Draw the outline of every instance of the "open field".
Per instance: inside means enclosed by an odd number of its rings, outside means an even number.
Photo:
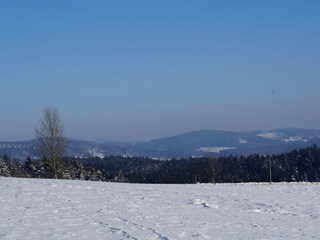
[[[0,178],[0,239],[30,239],[34,240],[51,239],[108,239],[112,240],[123,239],[160,239],[164,240],[181,239],[320,239],[320,185],[308,183],[280,183],[271,185],[265,184],[169,185],[152,185],[117,183],[32,179]]]

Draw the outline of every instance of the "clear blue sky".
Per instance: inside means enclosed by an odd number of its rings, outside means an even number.
[[[320,128],[320,1],[269,0],[265,1],[163,0],[71,1],[23,1],[0,1],[0,140],[20,140],[33,138],[33,131],[41,116],[42,109],[47,106],[58,107],[68,137],[92,140],[104,138],[114,140],[146,140],[201,129],[219,129],[239,131],[288,127]]]

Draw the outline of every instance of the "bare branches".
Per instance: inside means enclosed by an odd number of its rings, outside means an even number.
[[[42,157],[48,160],[53,170],[54,176],[56,178],[58,178],[58,169],[62,158],[64,157],[66,148],[66,143],[64,135],[64,127],[60,119],[59,114],[56,108],[45,108],[43,111],[43,116],[41,120],[40,118],[39,124],[35,129],[35,136],[37,140],[35,146],[35,151]]]

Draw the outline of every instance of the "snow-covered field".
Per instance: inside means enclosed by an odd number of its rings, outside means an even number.
[[[250,184],[188,185],[150,185],[58,180],[0,178],[0,239],[30,239],[34,240],[55,239],[108,239],[112,240],[123,239],[160,239],[164,240],[181,239],[320,239],[320,185],[303,183],[286,184],[282,183],[273,185],[263,184]]]

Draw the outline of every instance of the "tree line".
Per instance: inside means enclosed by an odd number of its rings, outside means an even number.
[[[9,156],[5,155],[0,158],[0,175],[10,177],[53,178],[119,182],[140,183],[178,183],[182,184],[189,183],[228,183],[251,182],[269,182],[271,177],[271,182],[285,182],[299,181],[320,182],[320,148],[315,145],[307,148],[276,155],[251,155],[247,157],[241,156],[226,156],[214,158],[208,157],[198,158],[163,160],[155,160],[150,158],[138,157],[132,157],[110,156],[102,159],[98,158],[78,158],[72,157],[61,160],[58,166],[53,166],[48,158],[38,159],[32,159],[29,157],[23,162],[15,159],[11,160]]]
[[[102,159],[98,158],[64,158],[66,149],[66,141],[64,135],[64,128],[56,108],[44,108],[43,115],[35,129],[35,135],[36,139],[35,150],[39,157],[36,160],[29,157],[24,161],[20,161],[15,159],[11,160],[10,156],[6,154],[0,158],[0,176],[41,178],[70,179],[123,182],[140,183],[197,183],[199,182],[210,183],[265,182],[296,181],[320,182],[320,150],[316,145],[300,150],[294,150],[290,152],[276,155],[251,155],[247,157],[241,156],[208,157],[198,158],[163,160],[157,160],[141,157],[130,157],[110,156]]]

